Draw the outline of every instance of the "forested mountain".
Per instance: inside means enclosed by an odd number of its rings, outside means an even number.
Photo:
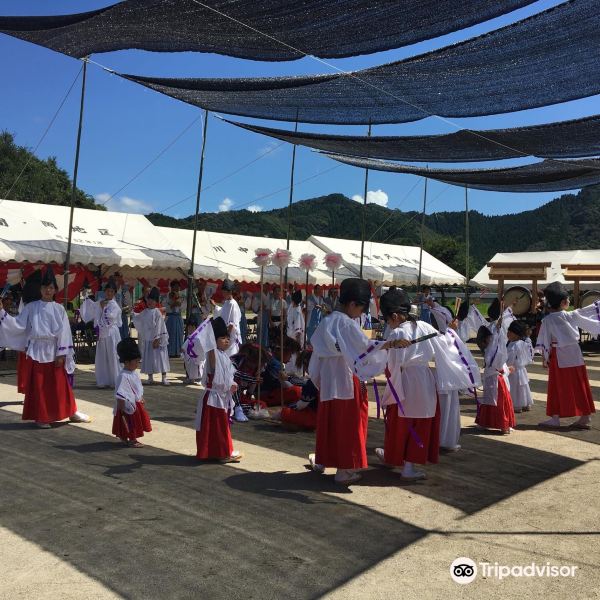
[[[474,275],[496,252],[536,251],[570,249],[600,248],[600,185],[584,189],[576,194],[566,194],[534,210],[502,216],[486,216],[476,211],[470,211],[470,274]],[[65,205],[70,204],[71,182],[66,172],[58,167],[54,159],[40,160],[27,149],[16,145],[11,133],[0,133],[0,198],[5,196],[24,166],[24,172],[10,194],[10,199]],[[362,205],[339,193],[327,196],[296,202],[292,210],[291,238],[307,239],[311,234],[351,239],[360,239],[362,224]],[[424,235],[426,250],[461,273],[465,270],[465,216],[463,212],[439,212],[426,216]],[[287,207],[263,212],[250,212],[246,210],[200,214],[199,228],[211,231],[233,232],[247,235],[285,238],[287,231]],[[420,244],[420,213],[393,210],[370,203],[367,207],[367,240],[412,245]],[[179,219],[158,213],[146,215],[153,224],[170,227],[193,228],[193,216]],[[77,207],[104,209],[82,190],[77,191]]]
[[[10,132],[0,132],[0,198],[23,201],[59,205],[70,205],[71,199],[72,182],[66,171],[58,167],[55,158],[51,157],[44,161],[38,158],[27,148],[15,144],[14,137]],[[78,188],[76,198],[76,207],[106,210],[101,206],[96,204],[91,196]]]
[[[470,231],[471,276],[475,274],[496,252],[541,251],[548,250],[600,248],[600,186],[586,188],[575,195],[566,194],[534,210],[502,216],[487,216],[475,211],[469,211]],[[311,235],[319,235],[352,239],[360,239],[362,223],[362,205],[340,194],[332,195],[293,203],[291,238],[304,239]],[[463,212],[440,212],[425,216],[425,250],[462,273],[465,268],[465,216]],[[257,213],[252,213],[245,210],[200,215],[200,229],[274,237],[285,237],[287,229],[287,208]],[[371,204],[367,206],[367,238],[373,241],[412,245],[419,245],[421,215],[415,212],[404,212]],[[194,217],[178,220],[155,213],[147,216],[154,224],[175,227],[192,228]]]

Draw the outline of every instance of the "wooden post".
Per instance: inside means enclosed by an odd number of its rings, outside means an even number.
[[[573,292],[574,298],[574,304],[575,308],[580,308],[580,279],[575,279],[574,282],[574,288]]]

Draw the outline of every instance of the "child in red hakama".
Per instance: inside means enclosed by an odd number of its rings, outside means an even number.
[[[579,344],[579,328],[596,335],[600,333],[600,305],[598,301],[585,308],[566,312],[569,305],[568,292],[560,283],[556,282],[549,285],[544,291],[548,314],[543,318],[535,347],[542,354],[545,368],[549,368],[547,403],[546,413],[551,418],[538,425],[548,428],[558,428],[562,417],[580,417],[577,421],[570,424],[571,428],[586,430],[591,428],[591,415],[595,410],[592,394],[582,353]]]
[[[414,320],[410,314],[411,300],[403,290],[387,291],[380,299],[381,310],[391,332],[387,339],[391,341],[398,341],[400,348],[389,351],[386,375],[388,383],[382,399],[382,405],[387,406],[384,448],[377,448],[375,452],[380,461],[391,466],[402,467],[401,476],[404,481],[414,481],[426,478],[426,473],[414,469],[414,464],[438,463],[440,442],[440,409],[439,394],[444,393],[446,397],[462,388],[472,387],[478,383],[476,366],[473,362],[469,363],[461,352],[462,344],[454,332],[438,333],[429,323]],[[428,364],[435,359],[436,376]],[[453,321],[450,314],[444,328]],[[420,339],[426,336],[433,336],[426,339]]]
[[[237,389],[237,385],[234,381],[235,367],[226,353],[230,345],[230,333],[225,322],[220,316],[205,322],[200,326],[202,329],[197,337],[202,345],[207,358],[203,380],[206,391],[199,401],[196,416],[196,429],[197,459],[202,460],[219,460],[223,462],[239,462],[243,455],[234,449],[230,431],[229,416],[234,406],[232,395]]]
[[[74,352],[70,326],[66,312],[62,305],[54,302],[54,296],[58,289],[52,268],[48,266],[41,282],[41,299],[28,303],[17,317],[9,316],[0,304],[0,345],[23,351],[27,354],[21,373],[25,396],[22,419],[35,421],[37,426],[45,429],[50,428],[50,423],[67,419],[73,422],[90,422],[90,418],[78,410],[69,380],[74,371]]]
[[[339,309],[321,320],[311,339],[313,351],[309,367],[309,377],[319,390],[320,402],[317,418],[316,452],[308,457],[313,470],[323,472],[326,467],[337,467],[335,482],[346,485],[358,481],[361,477],[358,470],[367,468],[366,443],[368,420],[368,401],[366,389],[360,382],[384,372],[388,353],[380,351],[370,351],[370,342],[355,321],[369,306],[371,298],[370,284],[366,281],[356,278],[348,278],[341,284]],[[386,349],[393,343],[385,342],[377,350]]]
[[[508,377],[509,371],[506,361],[508,356],[506,329],[502,326],[501,319],[487,327],[481,326],[477,335],[477,345],[484,354],[483,393],[477,409],[476,423],[479,427],[487,429],[499,429],[503,435],[509,434],[516,424],[512,399],[510,394]]]
[[[115,394],[116,401],[113,420],[112,433],[128,445],[132,447],[144,447],[137,439],[144,436],[144,432],[152,431],[150,418],[145,408],[143,397],[143,388],[141,380],[136,370],[139,366],[141,355],[136,341],[132,338],[126,338],[117,344],[117,352],[119,359],[123,364],[123,368],[118,376]]]

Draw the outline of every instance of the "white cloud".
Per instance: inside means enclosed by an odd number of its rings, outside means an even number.
[[[386,207],[388,203],[388,195],[382,190],[380,189],[376,191],[367,191],[367,203],[371,203]],[[362,203],[363,201],[363,196],[357,194],[357,195],[352,196],[352,200]]]
[[[225,212],[229,211],[233,204],[233,202],[230,198],[226,198],[219,204],[218,208],[218,212]]]
[[[257,212],[261,212],[263,209],[261,206],[257,205],[251,205],[246,208],[247,211],[255,213]]]
[[[100,193],[95,195],[96,202],[106,205],[107,210],[118,212],[137,213],[142,214],[154,211],[153,207],[149,204],[143,201],[126,196],[111,198],[110,194],[106,193]]]

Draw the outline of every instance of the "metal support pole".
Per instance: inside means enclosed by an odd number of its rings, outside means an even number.
[[[287,225],[286,248],[289,252],[290,245],[291,227],[291,219],[293,198],[294,184],[296,149],[296,144],[293,144],[290,178],[289,200],[287,216]],[[286,266],[285,273],[285,287],[287,291],[288,279],[288,269]],[[294,132],[298,132],[298,110],[297,112]],[[284,290],[282,288],[282,298],[285,298]]]
[[[468,186],[465,186],[465,256],[465,299],[468,303],[469,297],[470,266],[470,245],[469,222],[468,190]]]
[[[204,110],[204,122],[202,139],[200,163],[195,212],[192,248],[191,258],[188,276],[188,289],[186,307],[186,324],[188,323],[191,315],[193,295],[194,275],[194,271],[196,243],[199,215],[204,163],[206,142],[208,119],[208,110]]]
[[[417,289],[418,287],[417,293],[420,293],[421,288],[422,272],[423,249],[424,243],[424,234],[426,211],[427,189],[428,183],[428,179],[426,176],[425,181],[423,204],[422,216],[421,220],[420,239],[420,252],[418,274]]]
[[[80,149],[81,137],[83,120],[87,67],[87,56],[83,60],[82,82],[79,119],[76,147],[74,170],[72,187],[71,200],[69,223],[67,250],[65,258],[63,279],[64,305],[66,310],[68,303],[68,280],[71,256],[73,223],[75,203],[77,190],[77,183]]]
[[[367,205],[368,183],[368,179],[369,171],[368,167],[365,171],[364,193],[363,202],[362,220],[361,241],[361,247],[360,260],[359,277],[362,278],[363,276],[364,249],[366,234],[366,209]],[[369,120],[368,131],[368,138],[372,137],[371,136],[371,120]]]

